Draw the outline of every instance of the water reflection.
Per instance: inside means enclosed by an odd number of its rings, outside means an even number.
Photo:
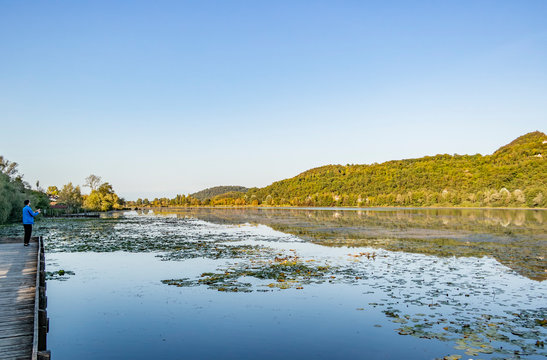
[[[547,210],[499,209],[374,209],[352,210],[326,209],[272,209],[268,208],[248,209],[187,208],[178,210],[155,210],[159,214],[167,214],[193,218],[219,224],[236,224],[251,223],[268,225],[275,230],[294,235],[320,245],[329,246],[372,247],[395,251],[426,254],[438,256],[475,257],[490,256],[524,276],[534,280],[542,281],[547,279]]]
[[[129,358],[134,359],[165,358],[246,358],[276,359],[280,357],[325,359],[366,357],[372,359],[477,358],[487,359],[512,358],[540,359],[546,356],[542,343],[547,330],[546,288],[545,275],[545,212],[494,210],[325,209],[199,209],[177,211],[106,214],[103,219],[55,219],[38,222],[36,230],[46,237],[48,271],[69,276],[48,278],[48,313],[54,324],[47,340],[57,359]],[[0,235],[21,228],[0,228]]]

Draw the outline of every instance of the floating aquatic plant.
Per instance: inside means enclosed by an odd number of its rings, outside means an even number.
[[[72,271],[60,269],[60,270],[49,272],[51,271],[46,271],[46,280],[58,280],[62,281],[66,280],[71,276],[76,274]]]

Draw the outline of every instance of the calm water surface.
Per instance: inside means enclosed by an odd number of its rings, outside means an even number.
[[[547,335],[547,260],[547,212],[524,210],[456,210],[210,209],[187,209],[176,212],[131,212],[111,214],[100,219],[73,219],[39,221],[35,230],[46,237],[47,247],[49,337],[47,343],[55,359],[176,359],[307,358],[322,359],[345,358],[387,359],[479,359],[545,359]],[[0,235],[10,235],[20,230],[16,226],[0,227]]]

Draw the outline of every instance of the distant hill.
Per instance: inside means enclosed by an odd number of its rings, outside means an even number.
[[[241,186],[220,186],[206,189],[187,196],[178,194],[174,199],[162,198],[143,204],[154,206],[243,206],[247,205],[328,207],[337,206],[360,207],[392,206],[411,207],[448,207],[452,206],[469,207],[520,207],[547,208],[547,135],[539,130],[521,136],[490,155],[456,155],[442,154],[411,159],[389,161],[380,164],[360,165],[327,165],[306,171],[294,177],[276,182],[266,187],[248,189]]]
[[[201,201],[212,198],[229,193],[246,193],[249,189],[245,187],[241,186],[218,186],[214,187],[208,188],[189,195],[192,197],[198,199]],[[236,194],[231,194],[234,195]]]
[[[246,193],[244,199],[247,204],[310,206],[504,206],[527,207],[547,207],[547,134],[537,131],[522,136],[502,147],[491,155],[451,155],[445,154],[412,159],[389,161],[381,164],[361,165],[327,165],[306,171],[292,178],[276,182],[263,188],[253,188]]]

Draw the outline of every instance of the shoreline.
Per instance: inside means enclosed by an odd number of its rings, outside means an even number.
[[[220,206],[184,206],[162,207],[137,207],[134,209],[129,209],[127,210],[146,209],[196,209],[200,208],[217,209],[243,209],[247,208],[260,209],[289,209],[312,210],[392,210],[422,210],[429,209],[433,210],[438,209],[466,209],[489,210],[537,210],[546,211],[547,208],[540,207],[536,208],[524,207],[468,207],[456,206],[452,207],[448,206],[442,207],[397,207],[393,206],[373,207],[310,207],[288,206],[255,206],[251,205],[239,206],[234,206],[222,205]],[[126,210],[116,210],[119,211],[128,211]]]

